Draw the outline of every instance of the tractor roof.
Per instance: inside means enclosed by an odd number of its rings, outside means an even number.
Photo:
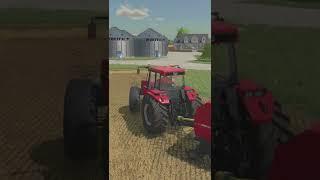
[[[226,23],[222,17],[220,17],[218,12],[213,12],[212,15],[213,15],[213,19],[211,23],[211,29],[213,36],[213,43],[228,42],[233,42],[237,41],[238,37],[238,28],[232,24]]]
[[[212,26],[213,42],[214,43],[234,42],[237,41],[238,37],[238,28],[234,25],[224,22],[224,20],[216,19],[215,18],[212,22]]]
[[[176,73],[179,74],[184,74],[185,72],[185,70],[183,68],[170,66],[151,66],[150,69],[150,71],[158,73],[162,75],[172,75]]]

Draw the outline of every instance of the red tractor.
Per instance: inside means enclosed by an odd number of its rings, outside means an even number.
[[[211,154],[211,103],[209,102],[202,104],[202,101],[197,92],[191,87],[185,85],[185,70],[177,66],[141,66],[148,69],[148,74],[145,80],[142,80],[140,87],[136,86],[131,86],[129,94],[129,109],[133,112],[140,110],[143,121],[143,125],[147,132],[155,134],[163,132],[169,126],[189,126],[194,128],[195,137],[199,144],[194,152],[198,153],[198,155]],[[140,96],[143,96],[141,106],[140,103]],[[138,75],[140,72],[140,66],[137,70]]]
[[[275,99],[269,90],[250,80],[239,80],[238,78],[235,45],[238,39],[238,30],[234,25],[228,24],[215,12],[212,27],[214,50],[223,46],[227,48],[227,57],[224,63],[227,71],[224,75],[217,73],[214,75],[213,88],[213,96],[214,100],[213,113],[213,142],[212,146],[213,158],[213,166],[215,170],[233,172],[237,177],[256,178],[265,177],[272,163],[274,151],[278,144],[287,142],[293,134],[289,129],[289,118],[283,113],[280,105]],[[219,61],[224,61],[224,59],[214,59],[215,63],[214,66],[217,72]],[[219,55],[214,52],[214,56]]]
[[[201,106],[202,102],[196,91],[192,87],[186,86],[184,77],[185,73],[185,70],[177,66],[140,66],[137,70],[138,75],[140,72],[140,68],[148,68],[148,74],[145,80],[141,80],[141,84],[140,87],[136,86],[131,86],[129,94],[129,107],[132,112],[139,111],[140,108],[143,124],[145,128],[149,133],[161,133],[170,125],[174,125],[178,124],[176,120],[178,116],[194,117],[193,116],[197,107]],[[142,103],[140,101],[140,96],[143,96]]]

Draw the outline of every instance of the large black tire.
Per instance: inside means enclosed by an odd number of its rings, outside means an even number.
[[[130,89],[129,96],[129,107],[130,111],[135,112],[139,111],[140,103],[140,88],[136,86],[132,86]]]
[[[65,95],[64,104],[63,135],[64,133],[64,147],[65,153],[69,158],[76,159],[80,159],[95,158],[97,154],[97,133],[96,120],[97,116],[96,95],[96,88],[91,80],[81,79],[75,79],[71,80],[67,86]]]
[[[141,108],[141,114],[143,121],[143,125],[147,132],[153,134],[158,134],[164,132],[169,122],[169,114],[168,107],[164,105],[162,105],[156,102],[153,98],[146,94],[143,98]]]

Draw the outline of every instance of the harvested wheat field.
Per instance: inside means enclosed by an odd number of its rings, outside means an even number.
[[[109,75],[110,83],[109,122],[109,179],[181,179],[185,180],[192,179],[211,179],[211,161],[208,156],[198,160],[191,160],[188,153],[190,149],[195,148],[195,143],[192,137],[192,128],[184,128],[172,130],[158,137],[153,137],[145,133],[139,113],[130,113],[128,106],[128,98],[130,85],[135,81],[140,80],[146,76],[142,72],[139,76],[133,71],[110,71]]]
[[[92,76],[98,68],[98,64],[101,58],[106,57],[106,42],[103,38],[91,41],[87,40],[86,28],[73,30],[75,29],[50,29],[50,31],[35,29],[5,29],[6,34],[0,33],[0,52],[1,56],[0,77],[0,97],[1,101],[0,106],[0,180],[31,180],[54,179],[58,180],[63,179],[102,179],[103,175],[103,171],[101,167],[100,161],[72,162],[64,157],[63,148],[62,120],[63,114],[63,101],[65,88],[66,84],[71,78],[83,76]],[[51,35],[56,33],[56,37]]]

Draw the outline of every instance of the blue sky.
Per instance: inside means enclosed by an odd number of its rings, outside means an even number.
[[[185,27],[192,33],[204,33],[211,34],[211,0],[129,0],[109,0],[109,27],[117,27],[128,31],[133,34],[137,34],[150,27],[163,34],[170,39],[174,39],[175,36],[179,27]]]

